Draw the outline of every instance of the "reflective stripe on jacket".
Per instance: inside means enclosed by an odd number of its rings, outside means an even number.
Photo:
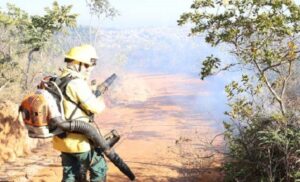
[[[100,97],[96,98],[89,87],[88,83],[84,79],[82,75],[67,68],[63,70],[61,77],[63,77],[70,74],[76,78],[68,83],[66,89],[66,93],[69,98],[74,102],[80,104],[82,108],[94,114],[102,112],[104,110],[105,106],[103,99]],[[70,133],[68,132],[66,138],[61,138],[57,136],[53,137],[53,148],[62,152],[73,153],[85,152],[91,149],[88,139],[84,135],[75,133]],[[65,99],[63,101],[63,105],[65,113],[65,119],[69,119],[72,113],[76,107],[76,105],[69,101]],[[73,119],[77,119],[84,122],[89,122],[89,117],[85,112],[78,108],[72,118]]]

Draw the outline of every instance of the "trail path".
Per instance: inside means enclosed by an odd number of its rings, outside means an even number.
[[[137,181],[143,182],[166,181],[183,182],[204,181],[222,181],[222,176],[218,169],[220,165],[220,161],[212,161],[210,166],[202,166],[206,168],[193,175],[188,173],[192,172],[180,157],[182,151],[176,144],[179,140],[180,136],[187,137],[196,134],[202,138],[211,138],[219,131],[215,126],[216,121],[199,111],[199,99],[209,96],[209,92],[202,88],[205,86],[200,80],[178,75],[132,75],[127,79],[133,81],[130,86],[125,87],[124,90],[118,90],[124,94],[114,92],[119,96],[106,101],[108,106],[105,112],[97,117],[98,124],[104,134],[108,132],[112,129],[116,129],[121,135],[122,139],[116,146],[116,150],[132,169],[135,173],[137,177]],[[16,162],[2,166],[0,172],[1,176],[0,181],[4,181],[10,179],[14,181],[32,181],[57,182],[61,180],[61,170],[59,154],[51,148],[51,144],[45,144],[45,146],[39,148],[29,157],[21,159]],[[128,179],[122,174],[109,162],[108,182],[128,181]],[[143,85],[143,89],[135,89],[141,82]],[[135,93],[128,93],[126,88]]]

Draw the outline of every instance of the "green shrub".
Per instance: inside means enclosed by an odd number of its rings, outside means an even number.
[[[300,180],[300,162],[299,164],[300,157],[299,153],[300,145],[300,129],[298,120],[294,117],[291,116],[284,120],[273,117],[261,117],[257,116],[252,119],[247,126],[243,126],[225,123],[226,127],[225,137],[228,143],[230,157],[224,167],[226,174],[225,181],[293,181]]]

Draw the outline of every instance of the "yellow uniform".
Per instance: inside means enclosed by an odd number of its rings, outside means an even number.
[[[83,75],[70,69],[67,68],[63,70],[61,77],[71,74],[70,75],[76,78],[72,80],[68,84],[66,88],[66,94],[70,99],[76,103],[80,103],[81,107],[90,112],[95,114],[103,111],[105,107],[104,100],[100,97],[96,98],[90,89]],[[77,153],[86,152],[91,149],[88,139],[84,135],[76,133],[71,133],[67,132],[67,136],[65,138],[61,138],[56,135],[53,139],[53,148],[62,152],[71,153]],[[65,99],[64,98],[63,103],[65,118],[68,120],[72,113],[77,106],[73,103]],[[77,119],[84,122],[89,122],[89,118],[85,112],[78,108],[72,118],[73,119]]]

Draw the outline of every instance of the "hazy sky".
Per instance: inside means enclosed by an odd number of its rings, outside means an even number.
[[[176,26],[176,21],[179,17],[181,13],[187,11],[192,3],[192,0],[110,0],[112,6],[119,10],[120,15],[112,20],[107,19],[103,22],[102,27],[125,28],[150,27],[165,26]],[[0,5],[1,9],[6,9],[6,3],[9,2],[15,4],[22,9],[25,10],[31,14],[39,14],[43,13],[44,7],[51,6],[53,0],[32,0],[28,1],[24,0],[1,0]],[[73,11],[81,15],[78,18],[78,24],[89,24],[90,20],[90,16],[84,0],[58,0],[58,3],[62,5],[65,4],[73,4]]]

